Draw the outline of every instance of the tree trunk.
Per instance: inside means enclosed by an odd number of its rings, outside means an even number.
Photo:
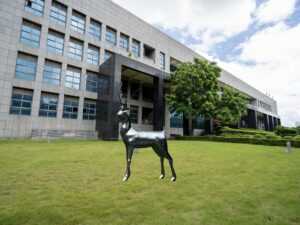
[[[184,114],[183,117],[183,135],[185,136],[189,136],[189,132],[190,134],[189,129],[190,129],[189,126],[189,120]]]
[[[194,129],[195,125],[195,123],[193,121],[189,119],[184,115],[183,118],[183,135],[186,136],[192,136],[193,134]]]
[[[205,135],[207,135],[211,134],[212,130],[213,127],[211,126],[213,125],[212,120],[205,120]]]

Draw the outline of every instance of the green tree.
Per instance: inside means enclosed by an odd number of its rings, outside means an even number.
[[[171,83],[171,88],[169,93],[165,95],[166,101],[170,108],[171,112],[175,112],[178,114],[183,113],[185,119],[192,120],[196,119],[200,114],[206,118],[212,118],[216,108],[216,104],[219,98],[218,94],[219,86],[218,79],[220,75],[221,69],[217,66],[215,62],[210,62],[204,59],[195,58],[193,62],[188,62],[182,63],[176,71],[170,75],[169,79]],[[191,133],[186,131],[190,129],[188,127],[187,129],[188,123],[184,123],[184,135],[190,135]]]
[[[223,121],[222,124],[227,126],[231,126],[236,125],[242,116],[246,113],[248,101],[245,95],[240,92],[235,90],[235,89],[225,86],[217,105],[216,116],[218,119]]]
[[[296,129],[298,133],[299,136],[300,134],[300,126],[297,126]]]

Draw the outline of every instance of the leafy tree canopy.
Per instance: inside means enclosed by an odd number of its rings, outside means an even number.
[[[218,79],[220,75],[221,69],[217,66],[215,62],[210,62],[204,59],[195,58],[193,62],[186,62],[180,65],[176,71],[170,75],[171,87],[170,93],[166,94],[165,98],[172,112],[182,113],[189,119],[195,119],[197,116],[201,115],[207,118],[212,118],[216,109],[216,104],[219,98],[218,94],[219,86]]]
[[[221,120],[222,120],[224,125],[236,125],[241,117],[246,113],[248,101],[245,95],[240,92],[235,90],[235,89],[225,86],[220,98],[217,104],[216,117]]]

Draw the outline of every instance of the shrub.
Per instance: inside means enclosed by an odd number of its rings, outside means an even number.
[[[274,134],[269,134],[264,137],[267,139],[276,139],[281,136],[277,136]]]
[[[242,136],[241,134],[241,137],[246,138],[253,138],[255,136],[247,134],[243,134]]]
[[[254,134],[253,137],[255,138],[259,138],[257,139],[261,138],[264,138],[265,136],[261,134]]]
[[[293,137],[291,136],[286,136],[282,139],[287,140],[293,140]]]
[[[299,140],[300,142],[300,135],[298,135],[294,137],[294,140]]]
[[[279,146],[286,146],[286,143],[288,141],[283,139],[268,139],[264,138],[260,139],[252,138],[244,138],[232,136],[206,136],[198,137],[200,136],[194,137],[196,136],[181,136],[176,138],[176,139],[181,140],[191,140],[208,141],[225,142],[236,143],[240,143],[255,144],[260,145]],[[300,141],[294,140],[287,140],[289,141],[291,142],[292,147],[300,147]]]
[[[288,136],[296,136],[297,134],[297,129],[295,128],[290,128],[282,126],[278,126],[275,128],[275,132],[278,136],[279,135],[283,137]]]
[[[272,134],[272,132],[257,130],[251,129],[239,128],[241,129],[236,129],[225,127],[221,129],[222,134],[227,134],[232,135],[241,134],[245,135],[245,134],[249,135],[253,135],[257,134],[264,135]]]

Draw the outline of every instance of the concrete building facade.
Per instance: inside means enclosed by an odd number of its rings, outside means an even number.
[[[115,114],[119,106],[118,95],[122,81],[122,90],[127,93],[130,112],[134,127],[141,130],[166,130],[168,135],[175,134],[182,134],[182,118],[170,114],[163,97],[168,85],[165,79],[182,62],[190,61],[197,57],[202,58],[198,54],[109,0],[22,0],[6,1],[0,0],[0,138],[32,138],[49,137],[103,138],[114,139],[118,138],[118,125]],[[244,93],[249,98],[248,113],[241,121],[240,126],[248,127],[256,129],[273,130],[276,125],[280,124],[276,101],[267,96],[234,76],[223,69],[220,82]],[[205,128],[199,118],[198,130]]]

